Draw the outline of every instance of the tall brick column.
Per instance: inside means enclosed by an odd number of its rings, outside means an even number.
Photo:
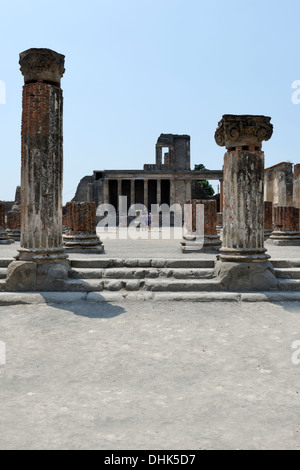
[[[102,243],[96,233],[96,207],[95,203],[87,202],[77,203],[73,202],[69,202],[66,206],[67,211],[66,220],[69,230],[63,237],[64,245],[68,252],[85,253],[102,253],[104,248]]]
[[[60,84],[64,71],[64,56],[48,49],[30,49],[20,54],[20,61],[21,71],[24,77],[22,120],[21,202],[21,244],[18,257],[19,263],[26,263],[11,266],[8,270],[8,285],[17,285],[22,288],[56,290],[63,286],[63,280],[67,278],[68,267],[67,256],[62,243],[62,190],[63,168],[63,99]],[[26,268],[28,276],[23,277],[22,273]],[[22,282],[18,281],[22,276]]]
[[[265,201],[264,204],[264,233],[265,239],[269,238],[273,231],[273,203],[269,201]]]
[[[217,231],[217,204],[216,200],[187,200],[184,204],[192,206],[191,221],[189,212],[186,214],[188,220],[185,220],[185,225],[188,231],[188,232],[181,242],[181,249],[183,253],[192,251],[207,252],[217,252],[221,247],[221,241]],[[197,228],[196,223],[197,205],[203,205],[204,211],[204,226],[203,226],[204,238],[203,243],[198,241],[197,242]],[[198,235],[203,235],[200,232]]]
[[[299,246],[300,242],[299,209],[291,206],[278,206],[274,208],[274,230],[270,238],[274,245],[279,246]]]
[[[227,151],[224,158],[224,186],[223,231],[223,246],[220,251],[219,261],[216,266],[216,272],[221,281],[221,285],[229,290],[234,289],[246,290],[267,289],[275,287],[277,283],[271,263],[264,247],[264,154],[261,149],[262,141],[271,139],[273,128],[269,117],[246,115],[224,115],[217,128],[215,138],[217,144],[226,147]]]

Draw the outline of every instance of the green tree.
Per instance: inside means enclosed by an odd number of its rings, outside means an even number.
[[[215,192],[211,184],[206,180],[200,180],[202,181],[197,181],[197,184],[203,188],[205,192],[208,196],[212,196],[216,193]],[[202,164],[196,164],[194,170],[195,171],[204,171],[208,169]]]

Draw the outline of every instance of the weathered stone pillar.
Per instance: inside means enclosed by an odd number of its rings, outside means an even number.
[[[187,200],[184,205],[192,205],[192,209],[191,213],[192,217],[191,220],[185,220],[185,225],[188,231],[188,232],[181,243],[182,252],[186,252],[197,251],[206,253],[207,252],[217,252],[221,247],[221,241],[219,236],[217,233],[217,205],[216,200]],[[199,222],[199,234],[196,222],[197,212],[197,205],[203,205],[204,209],[204,227]],[[204,240],[198,242],[197,237],[202,235],[204,235]],[[188,219],[189,219],[190,213],[186,212]],[[200,233],[202,229],[204,233]]]
[[[162,147],[160,145],[156,145],[156,166],[159,168],[161,168],[162,162]]]
[[[186,180],[185,182],[186,186],[186,198],[187,200],[191,199],[192,195],[192,185],[190,180]]]
[[[63,137],[62,131],[63,111],[63,100],[60,82],[64,72],[64,56],[48,49],[30,49],[20,54],[20,61],[21,71],[24,76],[22,120],[22,152],[21,175],[21,243],[17,262],[13,262],[8,268],[7,277],[7,286],[11,289],[21,289],[56,290],[62,287],[67,276],[69,266],[64,248],[62,244],[62,203]]]
[[[238,116],[232,115],[224,115],[218,126],[215,136],[216,144],[226,147],[227,151],[224,158],[224,186],[223,231],[223,246],[220,251],[219,261],[216,265],[216,273],[221,281],[222,288],[229,290],[260,290],[273,288],[277,286],[277,282],[272,265],[264,247],[264,154],[261,150],[262,140],[268,140],[272,137],[273,128],[269,117],[245,115]]]
[[[278,206],[274,208],[274,230],[270,238],[274,245],[279,246],[300,246],[299,210],[300,209],[290,206]]]
[[[220,213],[223,213],[223,200],[224,196],[223,185],[223,180],[220,180]]]
[[[159,179],[157,179],[157,203],[160,207],[161,203],[161,180]]]
[[[134,205],[135,203],[135,180],[133,179],[131,179],[131,191],[130,196],[131,200],[130,201],[130,205]]]
[[[105,204],[109,204],[109,180],[106,178],[104,178],[103,183],[103,203]]]
[[[147,209],[148,212],[149,197],[148,188],[149,185],[148,184],[148,179],[145,179],[144,182],[144,205]]]
[[[118,199],[118,211],[120,211],[119,203],[120,199],[119,199],[122,194],[122,180],[123,179],[119,178],[117,180],[117,185],[118,185],[117,189]]]
[[[266,168],[264,174],[264,200],[273,203],[274,199],[274,172],[273,168]]]
[[[269,238],[273,231],[273,203],[269,201],[265,201],[264,204],[264,233],[265,239]]]
[[[294,203],[294,207],[299,208],[300,208],[300,164],[296,164],[294,167],[294,180],[293,189],[294,193],[293,197]]]
[[[7,232],[6,231],[5,211],[5,204],[1,202],[0,203],[0,244],[9,244],[14,243],[14,240],[9,237]]]
[[[71,202],[67,204],[67,224],[70,230],[63,236],[64,246],[68,252],[79,253],[102,253],[104,248],[102,243],[96,233],[96,207],[95,203],[85,202],[79,203]]]
[[[175,181],[172,177],[172,179],[170,179],[170,204],[172,207],[173,203],[174,205],[176,201],[175,192]]]
[[[217,215],[217,232],[220,236],[221,237],[223,229],[223,214],[222,212],[218,212]]]

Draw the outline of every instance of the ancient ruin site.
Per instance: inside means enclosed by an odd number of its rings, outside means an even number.
[[[173,0],[141,2],[125,0],[52,3],[50,7],[32,0],[30,7],[17,0],[15,7],[5,5],[3,29],[12,37],[4,53],[0,79],[0,108],[2,163],[0,201],[0,450],[100,450],[100,464],[140,466],[162,462],[200,464],[200,450],[295,450],[300,448],[300,157],[298,141],[300,99],[299,60],[292,64],[299,47],[299,6],[289,16],[284,2],[272,6],[265,0],[245,0],[243,7],[235,0],[209,2]]]
[[[10,210],[6,211],[7,203],[1,203],[1,289],[4,300],[13,292],[71,292],[84,293],[85,299],[103,301],[111,299],[171,300],[236,299],[300,299],[300,262],[296,255],[300,250],[300,170],[300,165],[284,162],[267,169],[262,144],[272,138],[273,126],[270,117],[259,115],[223,115],[215,132],[215,143],[226,150],[222,167],[216,170],[192,170],[190,165],[191,149],[189,135],[161,134],[155,146],[155,164],[145,164],[143,170],[95,170],[92,176],[84,176],[79,183],[74,198],[63,207],[62,200],[63,154],[63,121],[61,80],[65,72],[65,56],[48,49],[30,49],[20,54],[20,68],[23,75],[21,185],[17,188],[15,200]],[[197,199],[201,187],[198,182],[217,179],[221,193],[212,199],[205,193]],[[174,231],[182,230],[181,241],[174,237]],[[166,208],[169,208],[169,220],[164,219]]]

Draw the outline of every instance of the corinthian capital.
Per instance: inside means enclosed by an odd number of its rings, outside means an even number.
[[[42,81],[54,84],[60,87],[60,81],[65,71],[64,64],[65,56],[49,49],[32,48],[21,53],[19,62],[21,71],[24,76],[25,84],[31,82]]]
[[[273,126],[270,122],[271,118],[261,115],[223,115],[222,120],[218,123],[218,127],[215,133],[215,141],[220,146],[224,146],[227,148],[239,146],[257,146],[261,147],[262,141],[266,141],[271,138],[273,131]]]

